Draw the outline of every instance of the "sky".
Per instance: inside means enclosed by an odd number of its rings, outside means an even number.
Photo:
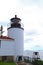
[[[6,31],[2,34],[5,35],[7,35],[7,27],[9,26],[10,20],[11,18],[15,16],[15,13],[20,19],[21,17],[21,21],[24,25],[24,50],[43,50],[43,0],[0,0],[0,25],[4,25],[3,26],[4,29],[2,30]]]

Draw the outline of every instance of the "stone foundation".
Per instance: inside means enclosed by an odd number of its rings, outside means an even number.
[[[13,56],[0,56],[0,61],[13,61]]]
[[[13,56],[7,56],[7,60],[9,61],[13,61]]]
[[[2,61],[2,56],[0,56],[0,61]]]

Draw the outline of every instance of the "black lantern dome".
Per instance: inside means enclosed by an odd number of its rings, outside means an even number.
[[[16,16],[18,15],[15,15],[15,17],[10,19],[11,21],[11,27],[16,27],[20,28],[21,26],[20,21],[22,20]]]
[[[15,15],[15,18],[11,18],[11,22],[20,22],[22,20],[16,16],[18,15]]]
[[[11,28],[20,28],[24,30],[23,25],[21,22],[21,19],[17,17],[17,15],[14,16],[16,17],[11,18],[10,21],[11,21],[10,26],[8,29]]]

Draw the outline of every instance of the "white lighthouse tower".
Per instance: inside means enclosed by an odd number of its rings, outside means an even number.
[[[23,56],[24,46],[24,29],[22,24],[21,23],[21,19],[16,16],[18,15],[15,15],[15,17],[10,19],[11,23],[10,22],[10,27],[8,29],[8,36],[14,39],[15,39],[14,44],[14,60],[17,61],[22,61],[23,60]]]

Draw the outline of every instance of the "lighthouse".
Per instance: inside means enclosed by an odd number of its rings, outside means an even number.
[[[14,44],[14,61],[23,61],[23,57],[24,47],[24,28],[22,22],[21,24],[21,19],[16,16],[18,15],[15,15],[15,17],[10,19],[10,27],[8,27],[7,31],[8,29],[8,37],[15,39],[13,42]]]

